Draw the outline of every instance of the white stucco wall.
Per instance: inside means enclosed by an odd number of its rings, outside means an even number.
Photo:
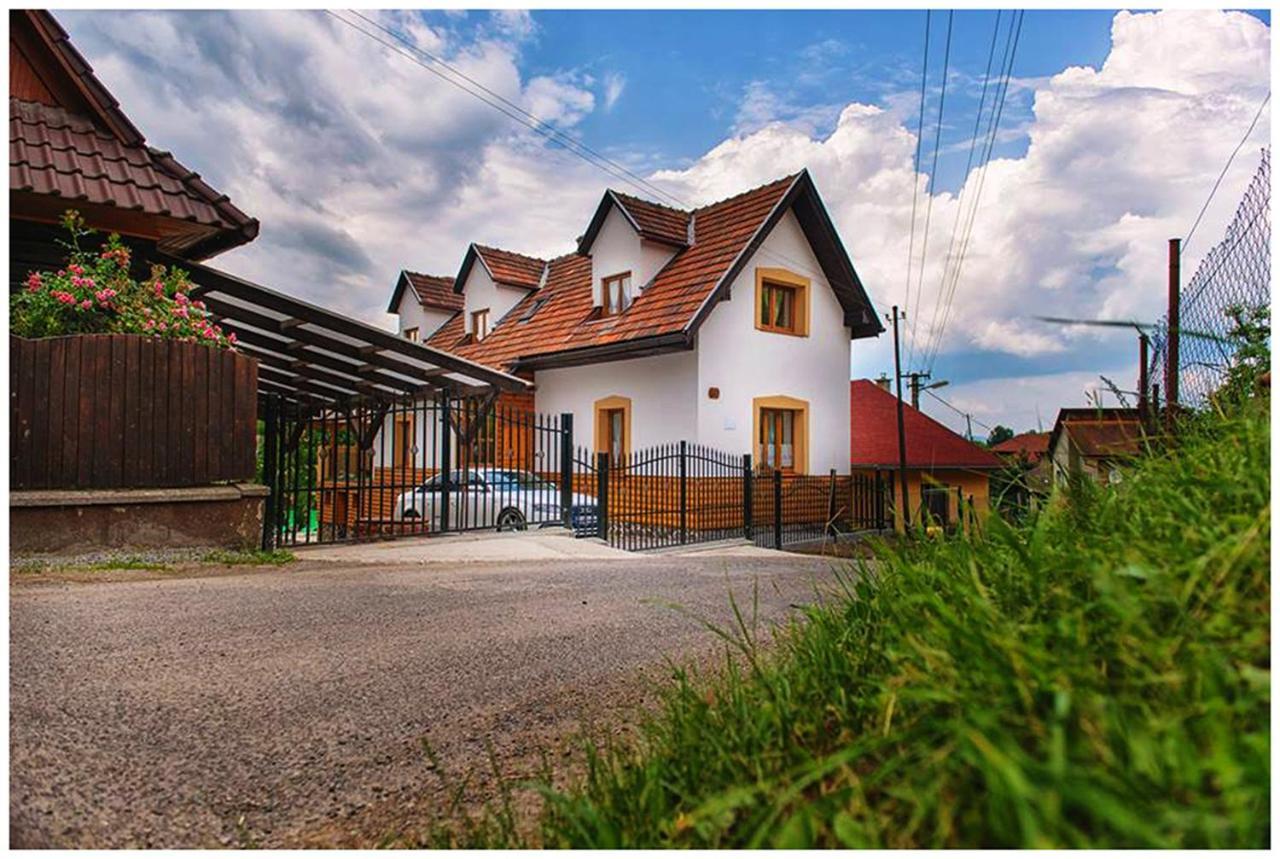
[[[731,286],[731,299],[716,305],[698,333],[697,441],[730,452],[753,452],[753,398],[780,395],[806,400],[809,404],[809,472],[822,473],[834,468],[841,473],[848,473],[850,442],[850,333],[843,323],[843,313],[794,215],[788,212],[766,238],[763,247],[787,259],[756,253]],[[809,337],[799,337],[759,331],[755,327],[755,283],[757,267],[784,268],[811,279]],[[719,387],[720,399],[709,400],[708,388]]]
[[[601,302],[601,282],[604,277],[631,271],[631,294],[633,299],[640,290],[675,253],[675,249],[660,243],[643,241],[623,214],[614,206],[610,210],[590,249],[592,259],[593,301],[598,306]]]
[[[538,412],[553,415],[569,412],[574,415],[575,445],[590,447],[594,446],[594,404],[601,399],[616,395],[630,398],[632,402],[631,429],[631,448],[636,450],[656,444],[684,440],[694,441],[696,431],[697,357],[692,351],[578,367],[538,371],[535,376],[535,407]]]
[[[446,322],[451,318],[452,312],[424,308],[418,301],[410,289],[406,288],[399,305],[398,312],[398,329],[401,335],[408,329],[415,327],[419,328],[419,341],[425,341]]]
[[[482,262],[477,260],[470,270],[463,287],[464,303],[464,332],[471,334],[472,311],[489,308],[489,326],[491,331],[506,313],[529,293],[525,289],[496,284],[489,275]]]

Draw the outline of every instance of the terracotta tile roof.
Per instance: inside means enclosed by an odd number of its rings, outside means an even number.
[[[851,464],[855,467],[897,467],[899,460],[896,411],[898,398],[870,380],[851,381]],[[914,468],[944,468],[989,469],[1002,468],[1005,464],[991,452],[969,441],[909,404],[903,405],[908,467]]]
[[[621,206],[624,212],[637,227],[640,234],[643,238],[680,246],[689,245],[689,226],[691,219],[691,213],[611,190],[610,193]]]
[[[600,318],[592,308],[591,257],[581,251],[546,262],[546,283],[525,297],[495,325],[482,343],[463,342],[460,318],[437,332],[430,343],[500,369],[532,369],[544,362],[600,360],[601,351],[625,350],[628,354],[692,346],[694,331],[711,305],[712,295],[732,277],[749,256],[748,251],[783,209],[778,205],[785,200],[806,199],[806,218],[822,206],[805,172],[783,178],[687,213],[694,224],[694,244],[679,248],[648,286],[639,289],[624,314]],[[881,330],[867,299],[829,223],[814,228],[828,231],[826,250],[851,274],[841,280],[838,294],[847,314],[853,306],[871,320],[875,332]],[[483,256],[492,271],[499,253],[523,267],[525,283],[532,286],[537,259],[472,245],[454,286],[464,281],[474,255]],[[645,218],[670,218],[667,229],[676,222],[666,207],[639,201],[648,207]],[[630,197],[625,204],[640,210]]]
[[[196,260],[254,239],[260,225],[167,152],[147,146],[144,137],[123,112],[54,18],[42,9],[22,13],[67,75],[79,85],[88,114],[10,96],[10,191],[56,197],[62,200],[105,205],[180,220],[212,229],[188,232],[160,240],[161,249]]]
[[[1021,456],[1026,458],[1031,462],[1037,461],[1049,451],[1050,432],[1023,433],[991,447],[992,452],[1008,456]]]
[[[411,289],[420,305],[427,309],[447,311],[458,311],[464,307],[464,297],[454,290],[454,278],[450,276],[434,276],[403,270],[398,280],[388,308],[388,312],[396,313],[406,287]]]
[[[541,283],[546,261],[526,255],[491,247],[472,245],[493,278],[497,283],[531,289],[537,289]]]

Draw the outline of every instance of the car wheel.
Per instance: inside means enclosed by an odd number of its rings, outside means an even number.
[[[418,511],[414,509],[410,509],[403,511],[402,518],[408,520],[416,520],[421,518],[421,517]]]
[[[527,529],[527,523],[525,517],[518,509],[509,508],[502,511],[499,515],[497,522],[497,529],[500,531],[522,531]]]

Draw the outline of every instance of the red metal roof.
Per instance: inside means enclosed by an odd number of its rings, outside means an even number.
[[[899,461],[897,426],[897,398],[871,380],[864,379],[851,381],[851,464],[855,467],[897,468]],[[908,468],[942,468],[990,469],[1003,467],[1004,463],[991,452],[969,441],[922,412],[904,403],[903,408]]]
[[[1080,455],[1089,458],[1127,458],[1137,456],[1142,450],[1143,430],[1140,420],[1099,420],[1095,421],[1073,420],[1064,424],[1065,430]]]

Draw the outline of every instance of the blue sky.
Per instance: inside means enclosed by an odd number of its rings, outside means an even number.
[[[946,249],[956,217],[974,198],[978,174],[964,174],[996,12],[955,12],[938,169],[932,179],[914,172],[924,11],[587,11],[370,13],[492,88],[688,201],[706,203],[808,167],[878,308],[909,305],[908,368],[928,367],[952,383],[944,394],[982,422],[1030,429],[1065,405],[1082,405],[1102,373],[1125,384],[1137,375],[1133,339],[1122,332],[1056,329],[1034,320],[1035,315],[1154,319],[1162,312],[1164,242],[1185,231],[1270,85],[1269,13],[1029,11],[1024,19],[1009,93],[954,302],[945,302]],[[456,271],[467,243],[476,240],[546,257],[570,250],[605,187],[626,187],[322,12],[190,12],[59,12],[77,45],[154,145],[173,151],[264,224],[258,241],[217,259],[229,270],[386,325],[385,300],[401,268],[444,274]],[[1188,275],[1223,230],[1270,134],[1268,110],[1226,178],[1183,265]],[[920,173],[930,174],[948,13],[934,11]],[[851,373],[868,377],[893,368],[890,339],[854,343]],[[914,245],[915,288],[906,283],[914,198],[918,239],[930,211],[929,253]],[[933,416],[962,428],[965,421],[937,404]],[[995,54],[998,67],[1011,12],[1005,10]]]

